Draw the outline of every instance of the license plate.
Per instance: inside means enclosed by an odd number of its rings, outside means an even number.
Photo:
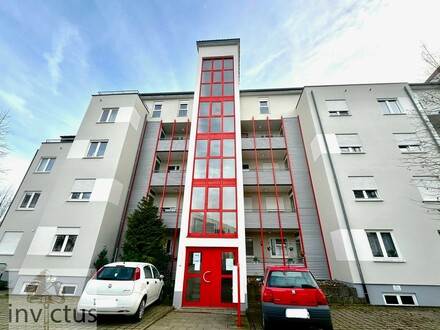
[[[116,307],[116,301],[112,300],[97,300],[96,302],[96,306],[99,307]]]
[[[309,319],[310,317],[310,315],[307,309],[286,309],[286,317],[289,318],[296,318]]]

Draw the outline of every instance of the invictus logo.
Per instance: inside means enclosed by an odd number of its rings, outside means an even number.
[[[58,328],[60,324],[77,324],[79,323],[92,324],[97,322],[96,310],[91,310],[86,313],[76,311],[76,298],[64,296],[63,284],[50,274],[47,270],[43,270],[30,282],[24,285],[23,292],[26,293],[26,297],[20,296],[10,297],[10,302],[8,306],[8,319],[10,326],[15,325],[19,328],[24,328],[28,326],[34,327],[37,324],[45,329],[54,329]]]

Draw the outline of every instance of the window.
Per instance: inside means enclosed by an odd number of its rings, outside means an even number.
[[[336,134],[336,136],[341,153],[362,153],[363,151],[361,144],[361,142],[358,134]]]
[[[41,194],[40,192],[25,192],[25,194],[21,203],[19,207],[21,209],[34,209]]]
[[[420,152],[422,151],[421,144],[419,139],[415,133],[394,133],[393,135],[401,152],[403,153]]]
[[[269,114],[269,112],[268,99],[261,99],[259,100],[260,114]]]
[[[356,200],[369,200],[371,199],[376,200],[380,199],[377,189],[376,183],[373,177],[367,176],[365,177],[349,177],[350,183]]]
[[[348,107],[346,100],[326,100],[326,102],[328,110],[330,116],[346,116],[350,115]]]
[[[52,252],[59,252],[64,253],[62,252],[70,253],[72,252],[78,235],[56,235],[55,241],[52,250]]]
[[[253,238],[246,237],[246,256],[253,256],[254,254],[253,242]]]
[[[75,285],[62,285],[60,289],[59,295],[74,295],[76,291],[77,286]]]
[[[59,227],[57,230],[50,254],[60,255],[72,255],[73,251],[79,232],[79,228],[75,228]]]
[[[91,195],[95,181],[95,179],[76,179],[73,185],[70,197],[70,200],[76,201],[87,200],[85,201],[90,200],[91,196]]]
[[[118,109],[116,108],[112,109],[103,109],[99,120],[100,123],[114,123],[118,113]]]
[[[383,297],[386,305],[404,305],[413,306],[418,305],[416,298],[414,294],[384,294]]]
[[[180,165],[171,165],[169,166],[168,167],[168,172],[180,172]]]
[[[179,103],[179,107],[178,116],[181,117],[185,117],[187,116],[188,106],[188,102],[181,102]]]
[[[154,106],[152,116],[154,118],[159,118],[161,115],[162,107],[162,103],[155,103]]]
[[[108,141],[92,141],[94,142],[90,142],[89,148],[87,152],[87,157],[103,157],[107,146]]]
[[[23,232],[6,231],[3,235],[3,236],[0,242],[0,255],[14,255],[16,249],[23,234]]]
[[[272,258],[273,257],[283,257],[281,239],[279,238],[271,238],[270,241],[270,246],[267,248],[270,250]],[[288,254],[287,250],[288,246],[288,242],[286,238],[284,238],[283,241],[284,255],[287,256]]]
[[[161,161],[161,160],[157,155],[156,158],[154,170],[154,172],[157,173],[160,171]]]
[[[250,169],[250,168],[249,164],[244,164],[243,162],[242,167],[243,171],[249,171]]]
[[[391,100],[378,100],[379,105],[383,114],[401,114],[402,112],[397,100],[389,99]]]
[[[414,177],[413,182],[418,189],[421,195],[424,202],[440,202],[440,178],[435,176],[429,177]]]
[[[33,294],[35,294],[37,291],[39,286],[39,282],[33,282],[31,283],[25,283],[23,286],[22,293]]]
[[[52,158],[44,157],[42,158],[41,158],[40,162],[37,168],[36,172],[43,173],[47,173],[51,171],[55,161],[55,158]]]
[[[367,231],[366,234],[368,239],[372,254],[374,258],[400,258],[395,244],[393,240],[392,233],[389,231]]]

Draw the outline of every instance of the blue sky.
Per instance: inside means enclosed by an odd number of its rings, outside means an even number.
[[[7,141],[12,153],[0,162],[0,169],[7,170],[0,179],[0,186],[18,185],[41,142],[64,135],[75,134],[93,93],[100,91],[136,89],[142,92],[178,91],[194,91],[197,52],[196,40],[240,38],[241,64],[240,89],[257,88],[298,87],[307,85],[382,82],[421,82],[427,76],[426,67],[421,60],[421,45],[423,41],[434,53],[440,53],[440,39],[438,35],[438,15],[440,4],[437,0],[342,1],[250,0],[153,0],[149,1],[77,0],[21,0],[17,1],[0,1],[0,109],[10,111],[10,130]]]

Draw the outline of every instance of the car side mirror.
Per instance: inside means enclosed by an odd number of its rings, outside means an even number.
[[[162,281],[164,279],[164,275],[160,275],[159,277]]]

